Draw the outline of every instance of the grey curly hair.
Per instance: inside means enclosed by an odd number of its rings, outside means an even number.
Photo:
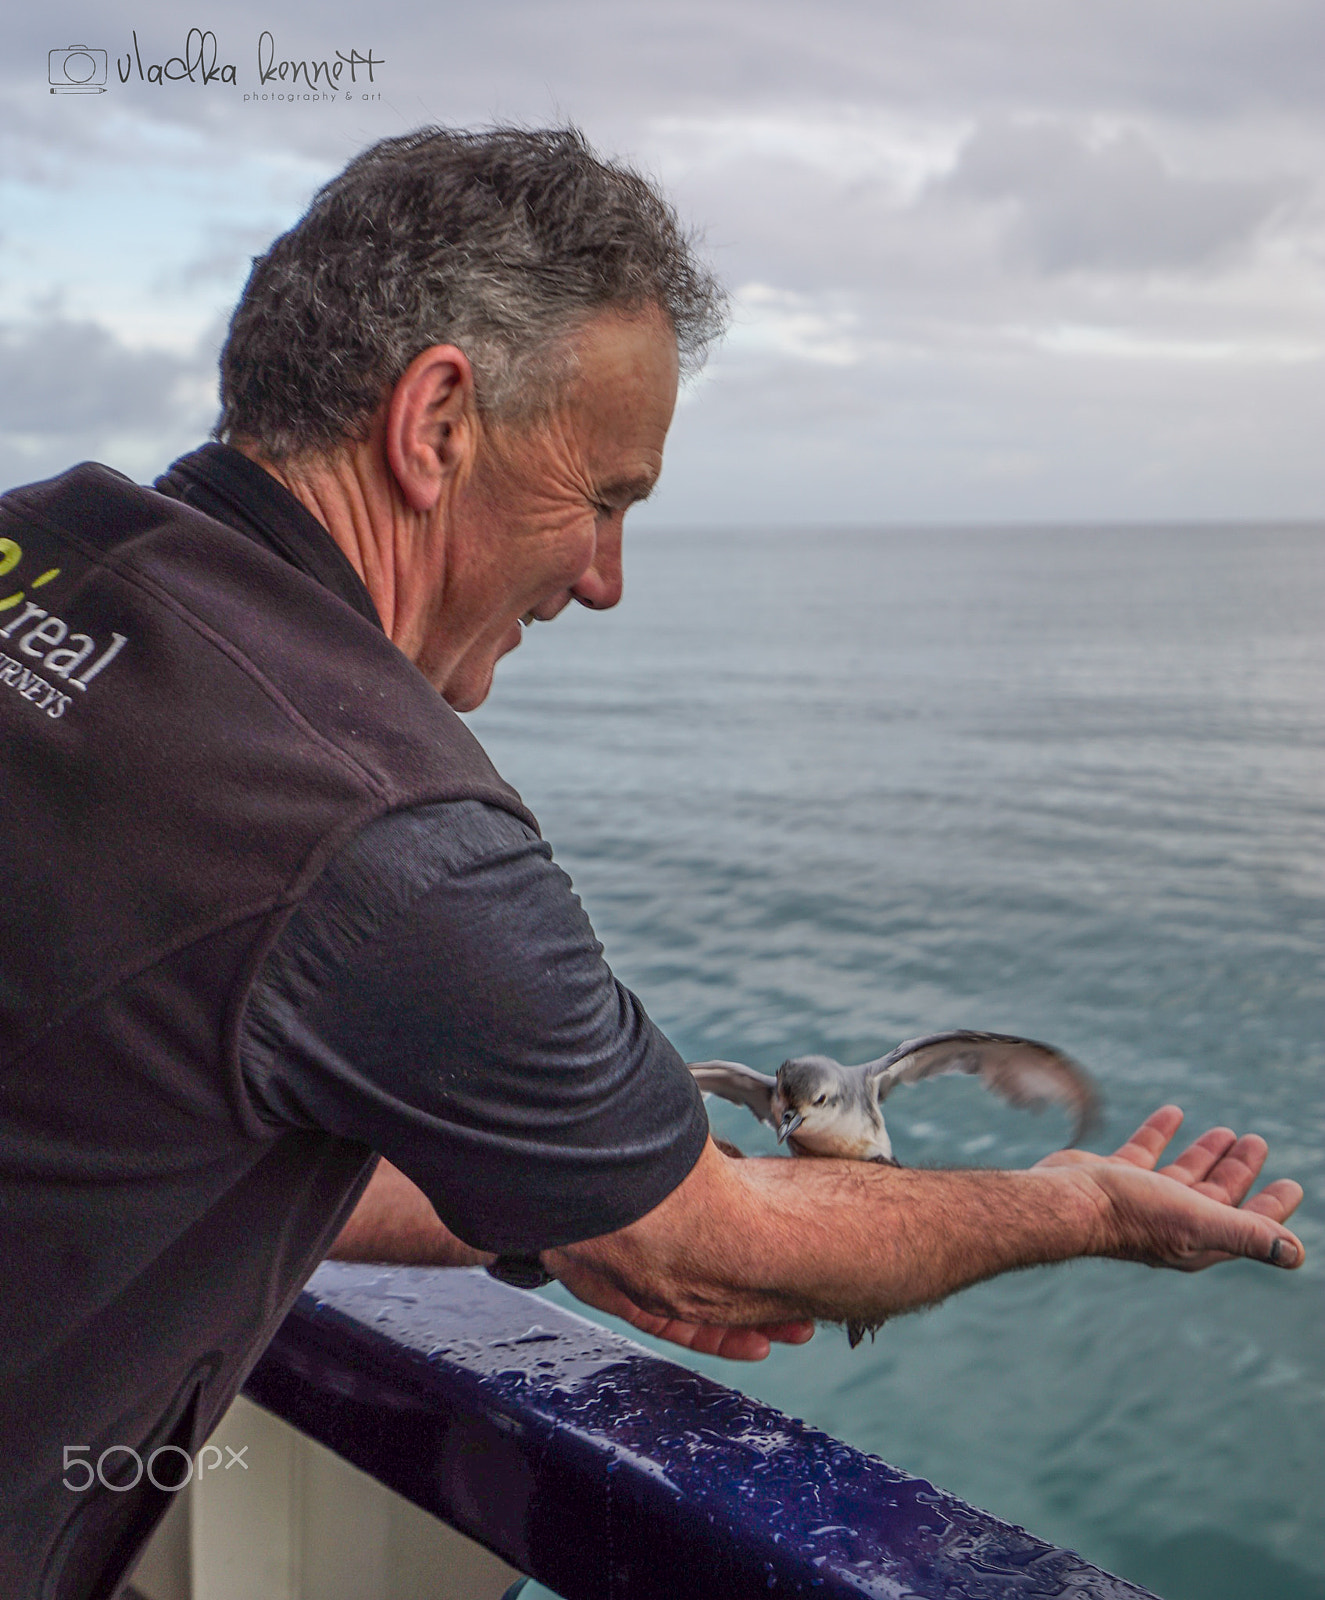
[[[452,342],[470,357],[480,411],[505,420],[538,416],[554,406],[575,366],[569,334],[604,309],[661,308],[675,333],[683,373],[696,371],[726,323],[727,297],[661,193],[638,172],[597,158],[577,128],[454,130],[430,127],[371,145],[319,191],[303,218],[254,263],[221,352],[221,411],[214,437],[254,442],[273,462],[292,459],[365,437],[380,402],[420,350]]]

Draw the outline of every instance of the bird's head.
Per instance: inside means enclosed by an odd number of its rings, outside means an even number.
[[[780,1143],[802,1126],[809,1135],[835,1122],[842,1111],[843,1077],[840,1065],[828,1057],[809,1055],[785,1061],[778,1070],[773,1098],[773,1108],[777,1121],[777,1136]]]

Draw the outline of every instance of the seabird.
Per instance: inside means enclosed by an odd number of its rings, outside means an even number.
[[[1016,1036],[956,1029],[909,1040],[879,1059],[848,1067],[824,1055],[807,1055],[785,1061],[773,1077],[735,1062],[717,1060],[689,1064],[699,1088],[746,1107],[798,1156],[852,1159],[897,1165],[880,1107],[894,1087],[944,1073],[961,1072],[978,1075],[985,1087],[1017,1106],[1038,1110],[1049,1103],[1064,1106],[1074,1117],[1073,1145],[1078,1143],[1099,1118],[1100,1098],[1090,1077],[1077,1063],[1052,1046]],[[866,1324],[847,1323],[852,1347],[861,1342]],[[728,1153],[741,1154],[725,1144]]]

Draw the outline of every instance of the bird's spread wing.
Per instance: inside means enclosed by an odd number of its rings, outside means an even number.
[[[1073,1144],[1077,1143],[1099,1119],[1100,1098],[1091,1079],[1081,1067],[1053,1046],[1015,1036],[959,1030],[930,1035],[903,1043],[885,1057],[863,1068],[880,1101],[899,1084],[912,1083],[937,1074],[959,1071],[978,1075],[985,1086],[1014,1105],[1038,1110],[1047,1104],[1062,1105],[1074,1118]]]
[[[747,1107],[757,1119],[775,1127],[772,1102],[776,1079],[739,1063],[717,1060],[689,1064],[689,1068],[701,1090]]]

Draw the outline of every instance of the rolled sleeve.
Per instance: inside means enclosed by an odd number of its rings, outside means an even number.
[[[608,967],[583,908],[546,844],[515,817],[479,802],[451,802],[394,814],[372,825],[328,867],[283,932],[251,991],[240,1044],[245,1079],[258,1112],[275,1127],[320,1128],[368,1144],[396,1164],[425,1192],[446,1227],[477,1248],[529,1253],[613,1231],[650,1212],[690,1173],[708,1134],[702,1099],[678,1054]]]

